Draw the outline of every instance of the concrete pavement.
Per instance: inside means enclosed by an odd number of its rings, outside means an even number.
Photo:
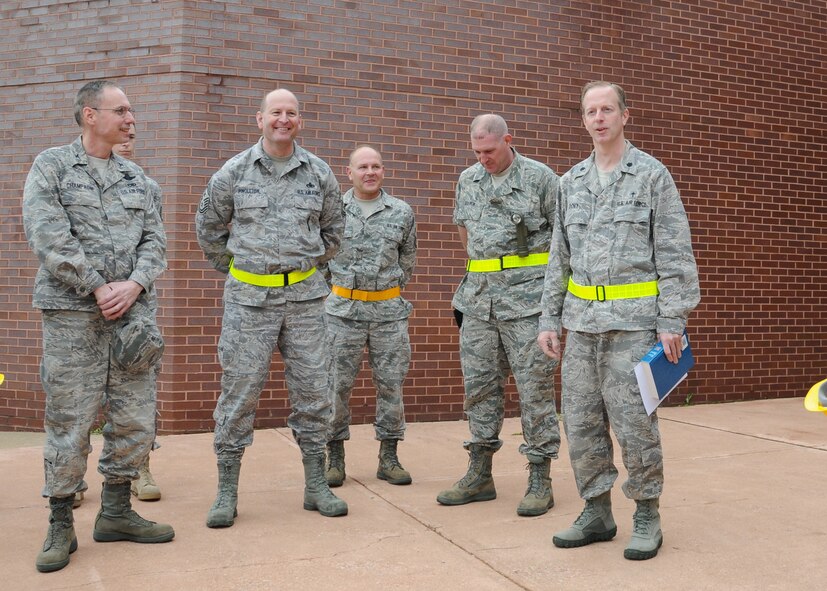
[[[37,573],[33,563],[47,530],[47,501],[39,496],[42,478],[41,435],[0,433],[0,472],[3,484],[0,515],[5,545],[0,557],[1,587],[11,590],[338,590],[438,589],[459,590],[812,590],[824,588],[824,549],[827,544],[827,415],[805,412],[802,398],[717,405],[664,408],[659,411],[665,453],[666,489],[660,503],[665,543],[655,560],[630,562],[621,556],[630,532],[634,504],[620,493],[623,470],[612,495],[619,535],[612,541],[569,551],[552,547],[551,534],[570,525],[581,509],[564,443],[560,459],[551,465],[556,506],[544,517],[520,518],[515,511],[526,485],[525,460],[516,452],[521,439],[518,419],[508,419],[503,430],[504,448],[493,458],[497,500],[457,507],[438,506],[434,497],[464,474],[468,459],[460,444],[467,435],[466,422],[409,424],[407,439],[399,445],[400,460],[415,478],[411,486],[392,486],[375,478],[378,448],[371,425],[356,426],[346,447],[348,479],[335,493],[349,503],[349,516],[330,519],[302,509],[303,476],[299,452],[288,429],[258,430],[242,464],[238,518],[231,529],[206,529],[205,517],[215,495],[216,471],[210,434],[166,436],[152,456],[152,470],[164,494],[157,503],[132,503],[142,516],[174,525],[177,537],[169,544],[95,543],[90,536],[102,485],[95,468],[101,440],[96,437],[87,477],[90,487],[86,501],[75,513],[79,547],[64,570],[47,574]]]

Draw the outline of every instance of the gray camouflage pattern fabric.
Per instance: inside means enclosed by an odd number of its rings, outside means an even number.
[[[349,427],[351,422],[350,399],[355,379],[360,369],[365,347],[367,346],[373,384],[376,389],[376,405],[375,436],[377,440],[404,439],[406,425],[404,417],[403,384],[410,366],[411,350],[407,319],[384,321],[363,321],[328,315],[328,337],[330,349],[333,353],[335,394],[333,416],[328,440],[350,439]]]
[[[112,357],[110,346],[114,324],[96,313],[70,310],[43,310],[43,352],[40,375],[46,398],[44,427],[46,435],[44,450],[45,485],[42,491],[43,497],[64,497],[88,489],[84,480],[88,456],[92,449],[89,436],[102,406],[105,420],[103,431],[103,445],[97,469],[107,483],[130,482],[138,477],[138,469],[151,449],[155,434],[156,395],[154,366],[139,372],[122,370]]]
[[[112,356],[112,335],[117,322],[104,319],[91,292],[108,282],[134,280],[145,288],[129,313],[154,326],[155,320],[148,299],[155,279],[166,267],[166,239],[150,181],[136,164],[112,154],[104,179],[90,166],[80,138],[70,145],[48,149],[36,157],[27,177],[23,199],[23,222],[28,241],[41,263],[35,278],[33,306],[43,310],[43,354],[41,362],[41,380],[46,397],[44,462],[45,484],[42,493],[44,497],[64,497],[87,489],[84,479],[90,447],[89,435],[102,404],[106,421],[103,433],[104,441],[98,469],[108,483],[133,481],[154,440],[156,403],[155,366],[129,371],[120,368]]]
[[[354,382],[359,371],[366,346],[376,393],[376,410],[375,433],[378,440],[404,439],[405,426],[402,387],[410,366],[411,348],[407,320],[413,305],[402,297],[382,301],[370,302],[348,299],[331,292],[326,301],[330,349],[333,355],[335,383],[334,410],[330,440],[349,439],[351,416],[349,405]],[[413,273],[417,246],[414,213],[409,205],[383,191],[377,199],[381,199],[383,207],[365,219],[359,206],[355,203],[352,188],[343,197],[345,216],[345,228],[342,247],[328,265],[332,284],[352,289],[378,291],[407,285]]]
[[[252,445],[255,413],[260,394],[268,378],[274,350],[278,347],[285,366],[285,378],[291,410],[287,423],[304,456],[324,454],[332,411],[332,392],[331,359],[326,344],[326,319],[322,299],[289,301],[279,306],[262,308],[226,302],[217,354],[223,371],[221,383],[222,391],[213,414],[215,420],[214,449],[219,460],[240,459],[246,447]]]
[[[105,178],[101,179],[90,165],[79,137],[71,145],[47,149],[36,158],[26,180],[23,201],[23,219],[27,240],[41,263],[35,278],[33,306],[40,309],[79,310],[97,312],[98,308],[92,292],[107,282],[133,280],[147,290],[166,267],[166,239],[159,212],[150,193],[150,187],[142,169],[132,162],[113,154]]]
[[[562,367],[562,405],[571,459],[581,497],[589,500],[610,489],[618,473],[613,463],[609,427],[614,430],[623,449],[623,460],[630,476],[622,488],[628,497],[639,500],[659,497],[663,486],[662,452],[656,413],[646,416],[633,368],[657,341],[659,332],[683,333],[689,313],[699,302],[700,290],[687,217],[672,177],[660,162],[627,142],[624,156],[605,189],[600,187],[593,155],[573,168],[562,179],[550,259],[545,281],[540,329],[561,331],[561,325],[568,329]],[[569,275],[580,285],[617,285],[657,280],[660,293],[656,296],[599,302],[579,299],[566,291]]]
[[[664,164],[628,143],[619,170],[614,170],[607,189],[601,190],[592,156],[574,167],[562,178],[554,238],[545,281],[540,329],[560,331],[561,324],[570,330],[595,333],[611,330],[651,330],[680,334],[684,331],[688,315],[700,301],[700,288],[687,217],[675,183]],[[569,275],[580,285],[617,285],[657,280],[660,294],[656,296],[598,302],[580,299],[566,292]]]
[[[334,174],[325,162],[294,143],[294,153],[281,175],[277,174],[274,162],[264,151],[260,142],[230,159],[211,179],[202,197],[196,216],[196,233],[199,244],[208,260],[218,272],[227,274],[232,258],[237,269],[258,274],[275,274],[297,270],[306,271],[327,262],[339,248],[344,224],[340,190]],[[327,296],[329,290],[323,274],[318,272],[303,281],[286,287],[273,289],[243,283],[228,274],[225,286],[224,300],[250,306],[266,307],[282,304],[286,301],[309,300]]]
[[[527,227],[528,250],[532,253],[548,252],[551,240],[559,178],[547,166],[515,153],[515,159],[508,177],[499,187],[495,188],[490,174],[478,163],[465,170],[461,175],[456,190],[456,200],[453,222],[466,228],[468,235],[467,252],[469,259],[492,259],[517,254],[518,247],[514,214],[521,216]],[[508,320],[539,314],[545,270],[544,266],[532,266],[491,273],[466,273],[453,299],[452,306],[465,314],[485,320],[493,319]]]
[[[557,458],[560,440],[552,376],[557,363],[543,355],[536,342],[545,267],[533,266],[488,273],[466,273],[453,299],[453,306],[465,314],[460,334],[460,355],[465,387],[465,410],[468,417],[471,439],[464,445],[479,444],[496,450],[503,444],[499,436],[502,424],[505,398],[504,388],[509,368],[514,376],[520,398],[524,443],[520,448],[521,453],[537,457]],[[547,252],[550,244],[559,179],[549,167],[515,153],[515,159],[508,177],[498,188],[494,187],[490,174],[478,163],[463,172],[457,186],[453,222],[467,229],[467,252],[470,259],[488,259],[517,254],[518,246],[514,214],[521,216],[527,228],[527,246],[530,253]]]
[[[471,439],[463,443],[467,450],[474,443],[497,451],[502,445],[500,434],[503,423],[505,398],[504,390],[509,368],[514,377],[520,401],[522,433],[525,443],[520,445],[519,453],[537,458],[558,458],[560,435],[555,401],[553,373],[558,363],[546,357],[536,342],[538,315],[506,321],[484,321],[471,316],[465,318],[460,329],[460,356],[465,388],[465,411],[469,421]]]
[[[365,220],[359,207],[353,200],[352,188],[343,195],[345,226],[341,248],[329,262],[328,267],[332,284],[351,289],[379,291],[395,287],[404,288],[410,280],[414,269],[417,248],[416,229],[413,211],[407,203],[382,191],[379,197],[384,207]],[[413,305],[403,297],[377,302],[366,302],[340,297],[334,293],[327,297],[325,308],[328,314],[355,320],[372,321],[387,321],[408,318]]]
[[[561,369],[563,387],[562,412],[570,458],[579,494],[584,499],[592,499],[611,489],[618,475],[613,459],[613,445],[610,433],[614,432],[621,447],[623,462],[629,476],[621,488],[628,498],[638,500],[660,498],[663,486],[663,459],[657,413],[648,416],[641,400],[634,372],[634,366],[658,340],[655,331],[608,331],[599,334],[568,331]]]
[[[274,349],[278,348],[285,365],[285,376],[291,408],[288,423],[304,456],[324,453],[332,407],[331,357],[326,345],[326,320],[322,298],[330,292],[322,272],[317,272],[301,282],[276,289],[247,284],[228,274],[224,289],[224,313],[218,352],[223,371],[222,390],[213,415],[216,421],[214,447],[219,459],[238,459],[252,442],[255,410],[262,389],[268,377]],[[196,237],[207,259],[219,272],[228,273],[231,258],[236,268],[256,274],[273,274],[324,266],[339,248],[344,222],[338,182],[327,164],[295,143],[293,156],[279,175],[274,162],[264,151],[260,142],[229,160],[209,181],[196,215]]]

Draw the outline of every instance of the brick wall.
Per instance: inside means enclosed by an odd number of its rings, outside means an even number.
[[[79,133],[70,113],[74,94],[86,79],[107,78],[121,82],[139,114],[138,160],[164,188],[170,267],[160,281],[161,323],[168,346],[158,390],[162,432],[208,431],[221,377],[215,354],[221,316],[222,278],[205,263],[194,238],[194,210],[208,178],[226,159],[257,141],[254,113],[264,93],[282,85],[299,95],[305,122],[300,143],[329,162],[346,190],[345,157],[355,144],[368,141],[380,147],[387,165],[386,189],[412,204],[418,219],[420,249],[417,274],[406,293],[416,306],[411,322],[414,361],[405,390],[408,421],[456,419],[462,417],[462,383],[449,300],[462,274],[463,257],[451,220],[454,183],[460,171],[473,162],[466,131],[471,118],[480,112],[497,111],[509,120],[518,150],[563,172],[589,152],[590,143],[577,115],[579,89],[588,79],[607,78],[624,85],[631,100],[630,140],[663,161],[674,175],[690,216],[704,297],[690,324],[699,364],[671,401],[695,403],[800,396],[827,368],[827,301],[824,290],[827,257],[825,183],[827,179],[825,5],[821,0],[793,2],[537,2],[512,0],[485,2],[303,0],[299,1],[7,0],[0,9],[0,139],[0,369],[7,377],[0,389],[0,429],[42,429],[44,396],[37,377],[40,349],[39,316],[30,307],[31,284],[37,266],[23,236],[20,205],[24,178],[35,155],[47,147],[70,142]],[[289,409],[278,359],[259,405],[257,427],[284,425]],[[372,386],[364,371],[353,395],[354,421],[372,421]],[[516,392],[509,385],[508,413],[516,413]]]

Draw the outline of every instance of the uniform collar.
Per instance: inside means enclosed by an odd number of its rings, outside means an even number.
[[[272,157],[263,149],[263,139],[260,138],[258,142],[253,147],[253,161],[258,162],[272,174],[274,166]],[[293,162],[294,159],[303,164],[309,163],[309,159],[306,151],[302,148],[294,141],[293,144],[293,152],[285,170],[285,172],[297,167]]]
[[[515,175],[514,173],[518,171],[522,168],[522,160],[523,158],[518,151],[511,147],[511,151],[514,155],[514,160],[511,164],[511,172],[508,173],[508,177],[504,180],[514,183],[514,178],[522,178],[522,175]],[[473,178],[475,182],[479,182],[487,176],[494,177],[491,173],[487,171],[483,165],[477,162]]]
[[[135,176],[135,164],[111,151],[109,160],[113,163],[120,177],[131,181]],[[89,170],[89,157],[82,143],[82,136],[80,136],[69,146],[75,161],[73,165],[81,165],[85,167]],[[106,184],[106,178],[101,180]]]
[[[626,173],[635,175],[640,164],[641,158],[640,152],[629,140],[625,140],[625,150],[617,169],[622,173]],[[587,176],[592,169],[595,168],[595,153],[593,150],[590,157],[574,168],[573,175],[576,178],[581,178]]]
[[[353,189],[351,187],[342,197],[345,208],[346,207],[351,204],[355,204],[355,197]],[[380,189],[380,195],[376,199],[381,201],[383,207],[387,208],[392,206],[391,202],[388,198],[389,196],[384,189]]]

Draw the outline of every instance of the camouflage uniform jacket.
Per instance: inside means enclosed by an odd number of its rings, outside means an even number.
[[[417,247],[415,221],[412,209],[408,204],[382,191],[379,197],[384,207],[365,219],[359,206],[354,200],[352,188],[343,197],[345,217],[345,227],[342,247],[329,264],[332,284],[347,288],[372,291],[379,291],[399,286],[403,288],[410,280],[414,267]],[[401,297],[383,301],[367,302],[345,298],[332,293],[326,300],[326,312],[335,316],[364,321],[389,321],[407,318],[412,310],[412,304]]]
[[[461,175],[456,190],[456,200],[453,221],[467,230],[467,254],[470,259],[494,259],[506,255],[516,255],[518,250],[516,216],[520,216],[525,222],[527,230],[527,245],[530,253],[549,252],[559,179],[548,166],[515,153],[515,158],[509,175],[499,187],[495,188],[490,174],[478,163],[465,170]],[[467,272],[461,282],[453,299],[452,306],[465,314],[487,321],[491,319],[510,320],[539,314],[545,266],[531,266],[486,273]]]
[[[280,177],[272,160],[263,149],[261,139],[257,144],[230,159],[210,180],[201,200],[196,217],[196,232],[198,241],[208,260],[219,272],[228,273],[231,259],[237,269],[261,275],[283,273],[295,270],[306,271],[323,264],[333,256],[339,247],[344,223],[339,185],[329,166],[319,158],[295,144],[293,154]],[[302,301],[326,296],[330,292],[322,273],[318,272],[303,281],[281,288],[270,288],[243,283],[228,274],[224,292],[225,300],[244,305],[263,307],[280,304],[286,301]]]
[[[600,188],[593,154],[563,175],[548,270],[545,281],[540,329],[560,331],[561,322],[567,329],[595,334],[615,330],[652,330],[679,334],[684,330],[688,315],[700,300],[699,282],[687,217],[675,183],[665,166],[627,141],[621,165],[612,173],[607,188]],[[658,280],[659,295],[639,298],[594,301],[581,299],[566,291],[569,275],[579,285],[619,285]]]
[[[99,311],[92,291],[109,282],[133,280],[149,292],[155,280],[166,267],[166,238],[150,182],[138,165],[112,153],[105,179],[100,179],[89,163],[82,142],[79,138],[70,145],[48,149],[36,157],[25,183],[23,203],[23,222],[28,241],[41,263],[35,279],[33,304],[34,308],[86,311]]]

